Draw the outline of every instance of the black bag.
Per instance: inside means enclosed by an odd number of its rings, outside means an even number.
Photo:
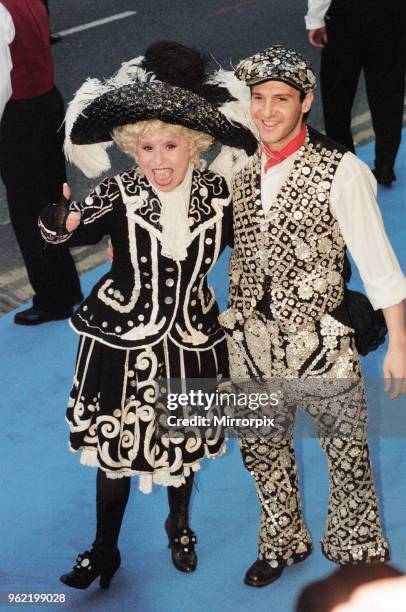
[[[375,350],[384,343],[387,331],[386,323],[383,315],[382,310],[374,310],[368,298],[360,292],[346,289],[344,299],[349,315],[350,327],[354,328],[355,332],[355,340],[358,351],[360,355],[366,355],[370,352]]]
[[[375,350],[384,343],[387,331],[386,323],[383,315],[382,310],[374,310],[368,298],[360,292],[349,290],[346,285],[343,302],[330,314],[335,318],[345,325],[349,326],[355,330],[355,341],[357,349],[360,355],[366,355],[370,352]],[[351,265],[346,254],[345,255],[343,275],[344,281],[346,283],[351,279]]]

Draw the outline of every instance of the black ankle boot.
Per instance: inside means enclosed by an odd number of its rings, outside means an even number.
[[[183,572],[190,573],[196,570],[197,562],[197,557],[194,548],[197,541],[195,533],[188,527],[178,529],[174,527],[169,516],[168,517],[165,522],[165,529],[168,536],[169,542],[168,546],[171,550],[172,561],[176,569]]]
[[[100,587],[104,589],[109,588],[110,582],[120,565],[121,561],[121,557],[118,548],[109,555],[104,554],[93,547],[90,551],[86,551],[78,555],[73,569],[68,573],[61,576],[60,581],[69,587],[80,589],[86,589],[96,578],[100,576]]]

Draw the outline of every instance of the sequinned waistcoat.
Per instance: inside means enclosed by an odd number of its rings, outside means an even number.
[[[344,290],[343,273],[345,243],[338,225],[330,210],[330,191],[336,170],[346,150],[310,128],[305,142],[297,154],[292,171],[280,190],[268,213],[264,213],[261,201],[261,164],[260,153],[256,154],[251,162],[233,177],[233,209],[234,249],[230,261],[230,306],[246,319],[257,308],[278,322],[283,329],[294,331],[330,312],[342,302]]]

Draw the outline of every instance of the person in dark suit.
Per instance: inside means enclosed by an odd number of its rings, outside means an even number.
[[[361,71],[364,71],[367,94],[376,140],[374,173],[379,183],[388,186],[396,179],[394,165],[401,138],[405,85],[406,49],[406,3],[402,0],[322,0],[308,0],[308,12],[306,18],[306,26],[309,32],[309,40],[312,45],[322,49],[320,76],[326,135],[354,152],[354,146],[351,130],[351,112]]]
[[[45,248],[36,228],[39,211],[50,202],[58,200],[66,176],[63,150],[63,135],[60,129],[64,118],[64,104],[61,94],[54,84],[52,59],[50,50],[48,17],[42,0],[4,0],[2,4],[11,16],[15,30],[15,36],[9,47],[13,66],[11,73],[11,84],[12,94],[5,107],[0,126],[0,173],[6,189],[10,218],[34,293],[32,306],[16,314],[15,323],[22,325],[36,325],[48,321],[68,318],[72,314],[73,306],[83,298],[74,261],[68,249],[53,250]]]

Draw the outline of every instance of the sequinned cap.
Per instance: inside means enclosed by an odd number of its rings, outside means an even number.
[[[316,76],[312,69],[309,61],[297,52],[280,45],[275,45],[253,55],[241,61],[238,65],[235,71],[236,77],[250,86],[270,80],[274,80],[284,82],[306,94],[316,88]]]

